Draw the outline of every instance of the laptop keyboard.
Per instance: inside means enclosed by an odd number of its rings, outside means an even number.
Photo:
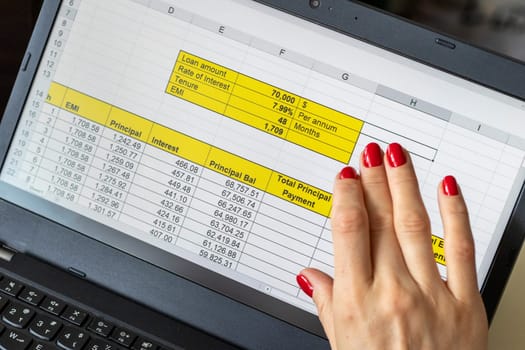
[[[167,350],[144,337],[122,326],[106,320],[52,296],[44,293],[39,290],[23,284],[9,277],[0,275],[0,350],[46,350],[50,349],[71,350],[114,350],[118,349],[145,350]],[[182,348],[177,348],[173,350],[182,350]]]

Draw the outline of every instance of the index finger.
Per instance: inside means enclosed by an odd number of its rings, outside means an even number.
[[[350,287],[354,288],[360,285],[366,284],[371,280],[372,274],[370,250],[369,223],[360,181],[352,168],[344,168],[334,183],[333,203],[331,215],[332,233],[334,245],[334,277],[337,287]]]

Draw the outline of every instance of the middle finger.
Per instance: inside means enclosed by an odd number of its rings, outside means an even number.
[[[401,251],[394,230],[392,200],[384,165],[382,152],[379,145],[375,143],[371,143],[365,147],[362,154],[361,161],[361,179],[365,201],[369,218],[371,251],[373,268],[375,274],[399,274],[404,269],[404,262],[402,258]]]

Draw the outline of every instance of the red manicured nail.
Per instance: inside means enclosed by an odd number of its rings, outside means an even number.
[[[310,297],[312,297],[313,293],[313,287],[305,276],[301,274],[300,274],[296,276],[296,279],[297,283],[303,292]]]
[[[355,170],[351,167],[345,167],[340,171],[339,176],[340,179],[355,179],[357,178],[357,174]]]
[[[387,153],[386,151],[388,161],[391,167],[395,167],[393,168],[399,167],[405,164],[406,162],[406,158],[401,145],[397,143],[393,143],[388,146],[387,151]]]
[[[382,164],[383,160],[383,159],[380,146],[376,143],[369,143],[365,148],[363,154],[363,162],[364,166],[368,168],[380,166]]]
[[[459,194],[459,192],[456,179],[452,176],[447,176],[443,179],[442,183],[443,191],[445,195],[450,196],[455,196]]]

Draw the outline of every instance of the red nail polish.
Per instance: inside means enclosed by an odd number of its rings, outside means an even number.
[[[313,287],[305,276],[301,274],[300,274],[296,276],[296,279],[297,283],[303,292],[310,297],[312,297],[313,293]]]
[[[355,170],[351,167],[345,167],[340,171],[339,176],[340,179],[355,179],[357,178],[357,174]]]
[[[383,159],[380,147],[377,143],[369,143],[365,148],[363,154],[363,162],[364,166],[368,168],[380,166],[382,164],[383,160]]]
[[[452,176],[447,176],[443,179],[442,183],[443,191],[445,195],[450,196],[455,196],[459,194],[459,192],[456,179]]]
[[[393,143],[388,146],[387,151],[387,158],[390,165],[390,166],[395,168],[404,165],[406,162],[406,158],[402,148],[400,144],[397,143]]]

